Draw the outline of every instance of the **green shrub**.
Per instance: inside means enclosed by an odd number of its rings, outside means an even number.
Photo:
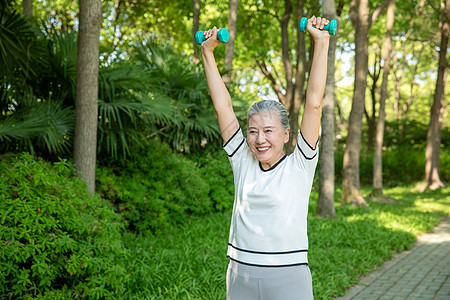
[[[211,150],[207,150],[190,156],[190,159],[196,162],[197,166],[200,168],[202,176],[208,183],[210,190],[208,195],[213,203],[215,211],[220,212],[227,212],[232,210],[234,199],[234,179],[232,169],[226,153],[223,149],[213,149]]]
[[[55,299],[84,298],[116,298],[124,292],[123,280],[125,272],[121,263],[127,254],[121,241],[120,224],[109,204],[98,196],[92,197],[81,180],[74,176],[74,171],[70,164],[64,161],[53,164],[40,160],[35,160],[28,154],[22,154],[10,163],[0,162],[0,262],[0,298],[27,299],[33,297]]]
[[[425,151],[427,140],[428,120],[428,116],[425,120],[411,120],[407,119],[396,121],[386,121],[383,146],[383,176],[384,186],[389,187],[410,185],[415,183],[424,179],[425,175]],[[360,155],[360,181],[362,185],[373,185],[373,149],[368,150],[367,141],[368,128],[365,124],[362,131],[362,139]],[[441,180],[445,182],[450,182],[450,150],[449,152],[450,131],[448,127],[442,127],[440,159],[441,164],[440,171]],[[345,139],[338,140],[338,145],[335,151],[335,176],[336,182],[340,184],[342,179],[343,156],[346,142]]]
[[[424,179],[425,175],[425,149],[419,149],[410,145],[404,145],[394,148],[389,148],[383,152],[383,182],[386,187],[403,186],[413,184]],[[360,158],[360,181],[362,185],[373,185],[373,152],[361,151]],[[450,179],[450,151],[445,149],[441,149],[440,153],[441,169],[441,180],[448,182]],[[337,183],[341,183],[342,179],[343,156],[345,151],[340,146],[335,153],[335,177]]]
[[[97,171],[98,190],[103,198],[107,198],[115,205],[117,212],[121,213],[127,221],[129,230],[141,231],[149,229],[156,229],[168,224],[177,223],[178,219],[190,214],[202,215],[213,211],[213,205],[208,196],[209,190],[208,184],[201,175],[199,170],[194,163],[181,155],[173,153],[169,146],[155,139],[149,141],[149,147],[143,151],[133,153],[129,159],[121,161],[118,166],[102,167]]]
[[[440,164],[440,169],[441,175],[440,173],[441,180],[442,180],[447,183],[450,183],[450,152],[449,148],[445,148],[447,149],[445,150],[441,148],[440,156],[440,160],[441,166]]]
[[[383,180],[386,186],[393,186],[406,185],[423,180],[425,173],[425,150],[411,148],[408,146],[402,146],[394,150],[390,150],[383,153]]]

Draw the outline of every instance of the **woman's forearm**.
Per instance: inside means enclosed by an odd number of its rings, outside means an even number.
[[[202,50],[202,56],[205,72],[208,88],[216,111],[226,108],[230,107],[232,105],[231,98],[227,89],[219,73],[213,53],[207,50]]]
[[[325,88],[327,73],[327,65],[328,53],[329,41],[326,39],[320,39],[315,41],[313,58],[311,67],[310,76],[309,76],[306,94],[306,105],[309,105],[313,107],[320,107]]]
[[[207,83],[216,113],[221,133],[224,143],[227,142],[239,127],[239,124],[234,113],[230,95],[219,73],[213,53],[214,48],[212,48],[203,42],[202,47],[202,57]]]

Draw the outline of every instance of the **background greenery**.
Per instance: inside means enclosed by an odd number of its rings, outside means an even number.
[[[104,17],[100,52],[97,195],[90,196],[83,183],[74,176],[71,159],[73,143],[77,32],[77,0],[34,1],[35,19],[26,19],[20,12],[21,1],[0,1],[0,298],[26,299],[31,298],[99,298],[222,299],[225,293],[226,251],[230,215],[233,203],[233,177],[226,153],[222,150],[218,127],[201,66],[191,63],[191,0],[174,1],[169,5],[164,1],[123,1],[122,11],[115,19],[116,1],[104,0]],[[433,27],[436,22],[429,4],[424,15],[412,17],[411,1],[399,1],[399,16],[395,31],[399,73],[403,78],[399,92],[402,101],[413,97],[413,105],[399,119],[394,116],[392,99],[388,99],[383,172],[386,195],[396,200],[392,203],[368,202],[370,210],[339,205],[340,193],[338,185],[336,196],[337,219],[332,220],[316,217],[318,179],[316,175],[309,210],[310,263],[316,299],[328,299],[343,293],[351,284],[397,252],[412,247],[416,235],[428,231],[450,212],[450,188],[422,194],[409,191],[412,185],[423,178],[429,109],[432,103],[434,74],[437,69]],[[282,62],[278,58],[279,28],[270,25],[273,20],[258,10],[258,1],[247,1],[240,7],[238,25],[242,32],[237,39],[235,80],[230,86],[235,111],[244,129],[248,105],[260,98],[274,98],[270,87],[255,70],[255,61],[262,53],[269,56],[273,69],[282,70]],[[336,183],[341,182],[346,129],[352,92],[352,68],[348,56],[352,49],[352,31],[346,10],[338,43],[337,102]],[[228,7],[225,1],[210,1],[202,7],[201,23],[205,28],[226,23]],[[373,151],[368,142],[368,128],[365,121],[360,165],[361,183],[368,187],[372,182]],[[444,117],[441,150],[441,179],[450,182],[450,135],[448,119]],[[376,45],[383,35],[382,19],[371,28],[370,68],[375,68]],[[412,28],[414,38],[403,45],[404,28]],[[224,50],[222,46],[215,51],[221,72]],[[264,44],[253,32],[268,31]],[[308,2],[308,13],[318,13],[318,7]],[[404,22],[415,18],[419,20],[411,26]],[[268,7],[276,2],[265,1]]]
[[[13,298],[25,298],[32,295],[63,298],[72,297],[89,298],[222,299],[225,293],[226,247],[233,195],[232,174],[225,152],[207,151],[202,156],[194,155],[188,157],[174,152],[165,144],[155,142],[151,147],[129,159],[122,160],[112,167],[99,167],[98,175],[99,196],[91,197],[68,162],[50,163],[33,159],[29,154],[2,156],[0,184],[0,203],[3,213],[0,221],[1,295]],[[310,250],[309,259],[316,299],[328,299],[343,293],[347,287],[397,252],[413,247],[415,236],[431,230],[442,218],[450,214],[450,188],[422,193],[413,193],[407,185],[386,189],[386,195],[396,200],[392,203],[369,202],[370,210],[339,205],[340,189],[336,194],[337,219],[332,220],[315,217],[318,187],[316,182],[311,197],[308,217]],[[364,195],[369,194],[369,189],[364,189]]]
[[[10,164],[0,161],[0,208],[2,212],[0,222],[0,296],[11,299],[28,298],[35,296],[44,296],[50,299],[87,298],[112,298],[124,292],[126,272],[120,261],[125,260],[127,252],[121,240],[122,226],[120,216],[113,211],[110,204],[98,196],[92,197],[86,189],[85,183],[75,176],[73,168],[68,162],[62,161],[52,164],[39,159],[35,160],[29,153],[12,158]]]

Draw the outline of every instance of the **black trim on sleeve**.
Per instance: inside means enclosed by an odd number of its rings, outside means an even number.
[[[315,144],[315,147],[313,147],[307,142],[302,133],[301,130],[299,131],[300,135],[305,143],[309,146],[311,150],[315,151],[316,150],[319,139],[317,141]]]
[[[309,157],[307,157],[298,144],[297,142],[297,147],[302,154],[305,158],[305,159],[310,160],[314,159],[317,155],[317,151],[314,155],[315,156]]]
[[[227,256],[229,259],[240,264],[251,266],[260,267],[266,267],[264,268],[272,267],[277,268],[286,267],[290,267],[304,265],[308,266],[308,263],[299,263],[284,265],[263,265],[247,263],[234,259],[229,256]]]
[[[238,134],[241,129],[240,126],[235,133],[231,136],[227,142],[222,145],[222,147],[226,147],[231,140]]]
[[[238,151],[245,141],[245,139],[244,137],[242,141],[237,148],[229,155],[227,156],[229,157],[233,157],[236,152]]]

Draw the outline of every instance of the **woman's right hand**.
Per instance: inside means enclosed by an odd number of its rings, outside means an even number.
[[[201,47],[202,51],[206,51],[213,52],[216,47],[222,43],[217,39],[217,35],[219,30],[214,26],[213,28],[203,32],[206,39],[201,45]]]

